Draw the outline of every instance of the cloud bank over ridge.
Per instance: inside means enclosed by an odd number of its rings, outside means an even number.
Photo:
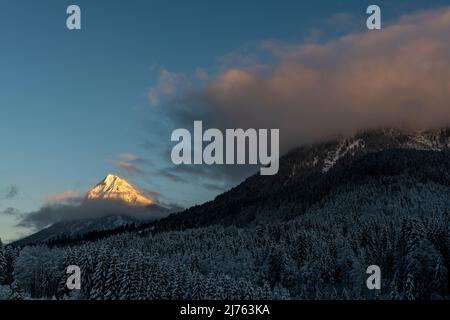
[[[450,7],[437,10],[415,13],[404,16],[395,23],[385,27],[380,31],[370,31],[350,34],[324,43],[285,44],[274,42],[262,43],[259,49],[272,56],[273,62],[269,64],[261,64],[256,58],[253,66],[248,60],[244,66],[229,67],[221,70],[214,76],[209,78],[200,88],[187,92],[167,105],[165,111],[178,127],[189,127],[193,120],[203,120],[209,127],[226,128],[279,128],[283,150],[342,134],[350,134],[360,130],[391,126],[415,129],[426,129],[450,124],[450,43],[447,38],[450,33]]]

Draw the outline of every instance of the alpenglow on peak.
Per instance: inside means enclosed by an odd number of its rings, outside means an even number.
[[[112,174],[108,174],[106,178],[99,183],[87,193],[86,198],[89,200],[109,200],[122,201],[130,205],[139,206],[146,206],[152,204],[151,200],[143,196],[140,191],[139,191],[126,181],[118,176]]]

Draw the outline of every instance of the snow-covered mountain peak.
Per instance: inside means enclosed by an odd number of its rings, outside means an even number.
[[[99,199],[104,200],[115,200],[122,201],[130,205],[142,206],[146,206],[152,204],[152,201],[143,196],[140,191],[135,188],[129,183],[125,180],[113,174],[109,174],[99,183],[87,193],[86,198],[89,200],[95,200]]]

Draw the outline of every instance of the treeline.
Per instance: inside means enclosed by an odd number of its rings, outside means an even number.
[[[209,203],[148,225],[124,227],[114,231],[100,232],[77,238],[59,238],[48,244],[22,248],[9,247],[0,249],[0,297],[11,299],[289,299],[450,299],[450,279],[450,158],[447,151],[387,150],[353,159],[342,159],[325,174],[315,169],[280,166],[280,174],[259,185],[260,177],[255,176]],[[80,266],[82,273],[81,291],[69,291],[65,288],[66,266],[74,264]],[[368,290],[366,268],[375,264],[381,268],[381,290]]]
[[[202,227],[214,225],[246,227],[260,223],[291,219],[303,214],[311,207],[331,195],[344,186],[350,186],[381,181],[386,185],[401,177],[408,177],[422,183],[428,182],[450,187],[450,152],[446,150],[442,152],[400,149],[392,149],[355,156],[349,154],[341,159],[324,175],[320,164],[312,168],[308,166],[319,156],[323,158],[330,145],[326,143],[312,148],[302,148],[283,157],[279,174],[272,176],[252,176],[238,186],[219,196],[215,200],[191,208],[158,221],[140,224],[130,224],[111,230],[96,231],[74,236],[61,235],[42,244],[53,246],[62,246],[94,241],[126,232],[138,232],[151,229],[153,233]]]
[[[320,161],[314,166],[309,166],[316,158],[323,159],[324,155],[329,148],[328,143],[311,148],[303,148],[284,157],[280,163],[280,170],[278,174],[273,176],[264,176],[256,175],[249,178],[238,186],[209,202],[170,216],[154,223],[155,232],[161,231],[182,230],[207,226],[214,224],[227,226],[234,225],[243,227],[266,220],[271,221],[288,220],[305,213],[313,205],[330,195],[342,186],[358,183],[364,184],[366,180],[388,177],[395,179],[402,176],[408,176],[421,182],[430,182],[450,187],[450,152],[446,150],[440,152],[436,151],[397,149],[390,149],[356,156],[348,154],[342,158],[325,174],[321,171],[322,165]]]
[[[244,228],[216,226],[180,231],[141,234],[127,233],[94,242],[63,248],[50,248],[46,246],[26,247],[15,257],[10,282],[11,296],[16,298],[97,299],[438,299],[449,298],[450,241],[449,236],[450,215],[447,210],[450,200],[448,190],[434,184],[417,184],[413,179],[403,178],[396,183],[374,182],[352,188],[348,186],[312,207],[307,213],[289,221]],[[65,267],[72,264],[79,265],[82,271],[82,289],[78,292],[65,290]],[[366,267],[378,264],[382,273],[382,288],[378,292],[366,288]]]

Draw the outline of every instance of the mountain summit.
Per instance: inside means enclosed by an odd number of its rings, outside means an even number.
[[[122,201],[130,205],[137,206],[147,206],[153,203],[152,201],[143,196],[140,192],[125,180],[115,175],[109,174],[104,180],[99,183],[87,193],[86,198],[89,200],[117,200]]]
[[[64,210],[74,211],[80,213],[79,218],[64,219],[62,216],[61,220],[33,234],[15,242],[14,245],[21,246],[40,243],[49,243],[49,241],[63,241],[60,239],[76,239],[81,236],[120,228],[124,229],[128,225],[137,225],[164,217],[171,213],[173,209],[168,208],[161,206],[142,195],[138,190],[125,180],[115,175],[110,174],[87,193],[85,200],[78,206],[66,206]],[[97,204],[93,201],[88,200],[102,200],[106,203]],[[116,204],[114,201],[120,201],[120,204],[126,204],[126,206]]]

